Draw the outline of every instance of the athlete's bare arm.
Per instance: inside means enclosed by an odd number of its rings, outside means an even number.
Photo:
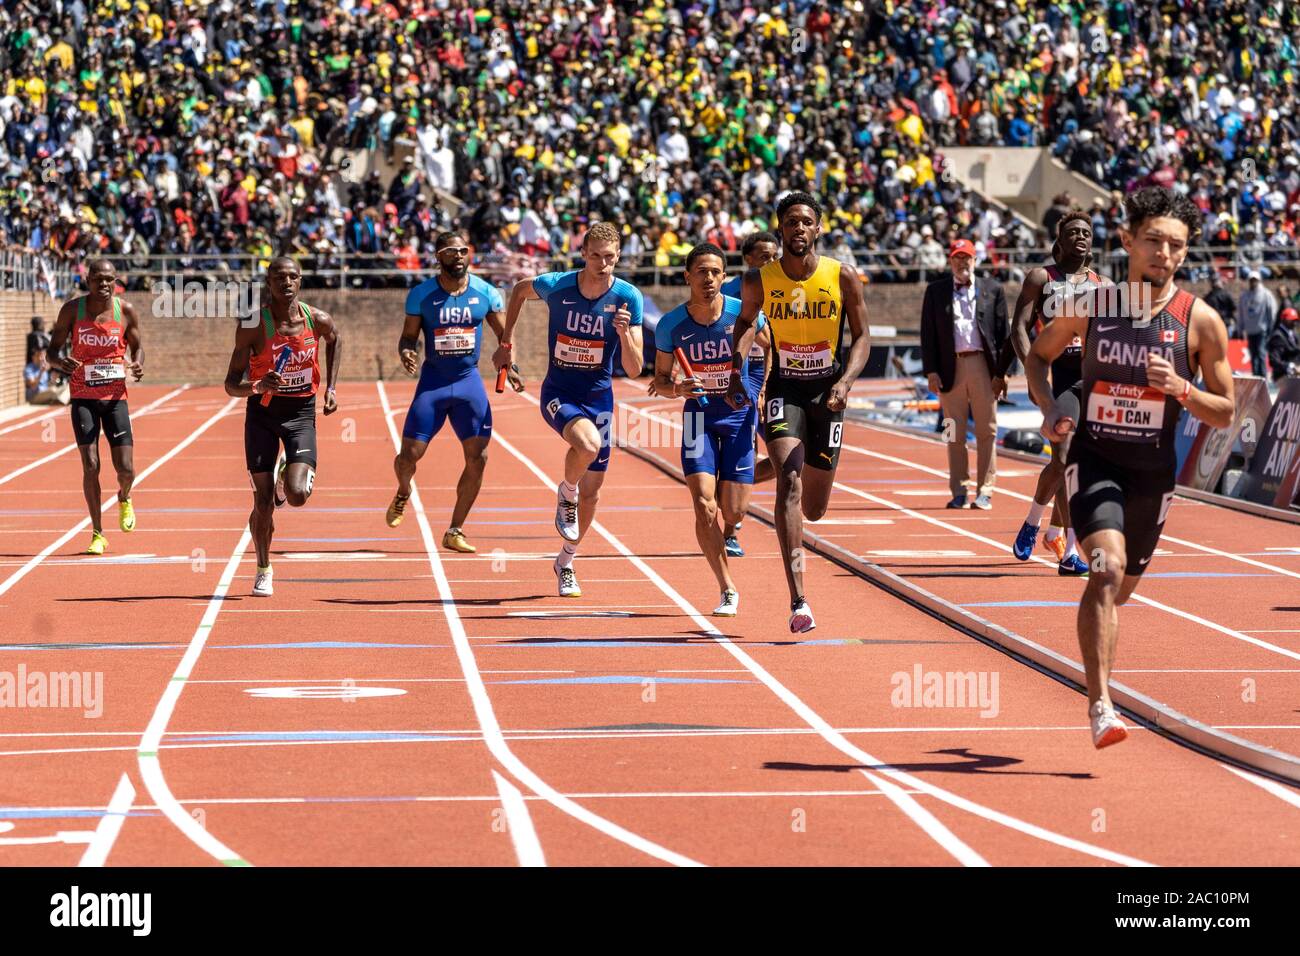
[[[272,390],[281,383],[280,376],[272,369],[266,377],[255,382],[243,380],[250,369],[250,358],[265,343],[261,323],[250,326],[240,325],[237,331],[236,340],[225,380],[223,384],[227,394],[233,397],[244,397]]]
[[[129,350],[129,355],[127,366],[136,381],[142,380],[144,373],[144,353],[141,341],[138,317],[134,306],[125,300],[121,300],[121,307],[124,329],[124,338]]]
[[[703,394],[704,390],[699,380],[693,376],[687,377],[675,382],[673,377],[675,358],[673,353],[660,350],[656,352],[655,367],[655,376],[652,383],[657,395],[677,397],[694,397]]]
[[[418,314],[406,313],[402,333],[399,343],[399,356],[404,368],[409,375],[415,375],[419,369],[418,345],[422,327],[422,317]]]
[[[1181,402],[1197,418],[1216,428],[1229,428],[1234,416],[1235,402],[1232,372],[1227,355],[1228,342],[1226,329],[1216,310],[1198,298],[1195,302],[1189,319],[1188,350],[1191,367],[1198,368],[1205,387],[1197,388],[1177,375],[1172,364],[1162,357],[1153,353],[1149,353],[1147,373],[1148,383],[1166,394],[1181,398],[1186,393],[1186,399]]]
[[[1027,367],[1028,355],[1031,345],[1029,330],[1033,317],[1034,307],[1050,278],[1046,268],[1036,267],[1028,273],[1022,286],[1013,312],[1009,340],[1015,356]],[[1010,366],[1010,356],[1004,350],[999,373],[1004,377]]]
[[[326,358],[328,365],[326,373],[326,393],[323,412],[327,416],[337,411],[338,407],[335,392],[341,358],[341,337],[338,327],[329,313],[313,307],[312,311],[313,321],[318,341],[323,339],[326,346]]]
[[[493,310],[488,312],[485,317],[485,321],[495,334],[499,343],[504,340],[504,329],[505,325],[503,312]],[[518,370],[518,365],[511,360],[507,374],[508,382],[517,393],[525,390],[525,384]]]
[[[1055,413],[1055,404],[1048,378],[1048,370],[1051,362],[1062,354],[1076,335],[1081,337],[1085,334],[1088,320],[1086,310],[1079,309],[1066,311],[1043,328],[1030,349],[1026,361],[1026,375],[1031,397],[1045,414],[1044,430],[1056,420],[1048,421]]]
[[[504,328],[500,340],[500,344],[493,357],[493,366],[498,369],[512,363],[512,341],[513,331],[526,301],[540,298],[535,291],[532,277],[518,281],[512,288],[507,306]]]
[[[843,263],[840,270],[840,293],[853,341],[845,361],[841,377],[832,388],[826,402],[826,407],[833,412],[846,409],[849,390],[869,359],[871,344],[862,281],[854,265]]]
[[[735,323],[733,333],[733,365],[725,399],[728,405],[734,409],[745,407],[750,401],[741,370],[755,336],[754,327],[758,314],[762,307],[763,290],[760,269],[749,268],[742,279],[740,313]]]
[[[51,367],[58,368],[68,375],[74,373],[81,363],[72,358],[70,354],[66,357],[60,359],[59,354],[64,347],[70,334],[77,312],[76,299],[65,302],[60,309],[51,336],[50,344],[47,349],[47,362]]]

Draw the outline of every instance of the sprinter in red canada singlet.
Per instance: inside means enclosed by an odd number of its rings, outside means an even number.
[[[126,534],[134,530],[136,519],[130,496],[134,479],[133,438],[127,400],[127,374],[138,382],[144,375],[144,357],[137,314],[130,304],[114,295],[117,279],[115,268],[107,259],[90,259],[87,269],[88,294],[68,301],[61,307],[46,355],[51,365],[62,369],[70,378],[72,424],[83,467],[83,489],[93,527],[92,539],[85,554],[103,555],[108,545],[103,533],[100,482],[99,434],[104,430],[118,481],[119,529]],[[71,355],[60,359],[59,353],[70,339]]]
[[[273,595],[270,555],[274,509],[286,502],[297,508],[306,503],[313,488],[317,458],[315,417],[317,392],[321,384],[320,345],[326,346],[328,380],[323,410],[328,416],[337,410],[335,387],[339,372],[340,338],[332,316],[298,300],[302,274],[295,260],[281,256],[270,263],[265,290],[267,303],[252,320],[240,324],[225,383],[227,395],[248,398],[245,423],[245,454],[254,490],[254,505],[249,522],[258,560],[253,596]]]

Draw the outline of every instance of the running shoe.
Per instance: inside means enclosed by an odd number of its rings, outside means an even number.
[[[813,630],[816,626],[811,609],[805,600],[801,599],[793,604],[789,625],[791,633],[803,633]]]
[[[1099,699],[1090,709],[1090,718],[1092,734],[1095,748],[1100,749],[1124,741],[1127,736],[1127,729],[1125,725],[1114,712],[1113,708],[1105,705]]]
[[[733,589],[727,589],[722,592],[722,602],[713,612],[713,616],[724,617],[734,617],[738,614],[739,599],[739,595],[737,591]]]
[[[558,596],[568,598],[576,598],[581,596],[582,592],[577,580],[576,575],[572,567],[561,567],[555,563],[553,570],[557,576],[558,588]]]
[[[477,549],[468,540],[460,528],[451,528],[446,531],[442,540],[442,545],[444,549],[461,553],[475,553]]]
[[[580,535],[578,517],[578,502],[565,499],[558,485],[556,492],[557,504],[555,516],[555,527],[562,538],[571,542],[578,542]]]
[[[287,467],[287,458],[282,452],[277,459],[276,474],[276,481],[274,491],[274,504],[277,509],[283,507],[287,501],[287,496],[285,488],[284,477],[285,471]]]
[[[1025,521],[1017,535],[1012,549],[1014,557],[1021,561],[1027,561],[1031,556],[1037,540],[1038,526]]]
[[[728,556],[733,557],[744,557],[744,552],[736,536],[733,535],[725,539],[725,549]]]
[[[128,499],[119,502],[118,506],[119,514],[119,526],[121,531],[125,533],[130,533],[135,529],[136,523],[135,515],[131,501]]]
[[[1088,575],[1090,569],[1087,563],[1075,552],[1070,552],[1065,559],[1058,564],[1058,575],[1063,576],[1084,576]]]
[[[944,506],[949,509],[965,509],[967,506],[967,496],[964,494],[960,494],[955,496]]]
[[[386,522],[389,527],[394,528],[398,527],[401,523],[404,517],[404,511],[410,495],[404,496],[396,493],[386,512]]]
[[[252,591],[252,596],[264,597],[268,597],[273,595],[272,571],[270,567],[265,569],[258,569]]]
[[[977,495],[971,507],[982,510],[990,510],[993,508],[990,495]]]
[[[92,539],[90,544],[84,553],[87,555],[102,556],[107,549],[107,541],[104,535],[99,532],[92,532]]]
[[[1044,548],[1054,555],[1058,563],[1064,562],[1067,548],[1065,534],[1061,533],[1054,537],[1044,537],[1043,542]]]

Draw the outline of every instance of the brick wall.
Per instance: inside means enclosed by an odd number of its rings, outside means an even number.
[[[0,295],[0,409],[25,402],[22,372],[26,362],[25,350],[27,333],[30,329],[30,320],[33,315],[41,315],[47,318],[47,328],[51,328],[58,309],[48,295],[31,292],[2,291]]]

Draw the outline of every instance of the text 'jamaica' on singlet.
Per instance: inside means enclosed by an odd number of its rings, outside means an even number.
[[[771,373],[772,378],[813,386],[823,385],[838,377],[842,367],[843,313],[840,280],[841,262],[826,256],[820,256],[816,269],[808,279],[797,282],[786,275],[778,258],[759,270],[763,288],[762,309],[767,319],[772,340],[773,366]]]
[[[1119,314],[1122,310],[1106,304],[1107,296],[1097,298],[1103,304],[1089,320],[1084,339],[1082,382],[1084,404],[1080,434],[1087,446],[1118,465],[1136,468],[1168,468],[1175,459],[1175,434],[1181,407],[1176,399],[1149,385],[1147,377],[1148,355],[1154,352],[1171,362],[1177,375],[1192,380],[1187,341],[1190,316],[1196,296],[1178,289],[1162,310],[1150,320],[1134,320]]]

